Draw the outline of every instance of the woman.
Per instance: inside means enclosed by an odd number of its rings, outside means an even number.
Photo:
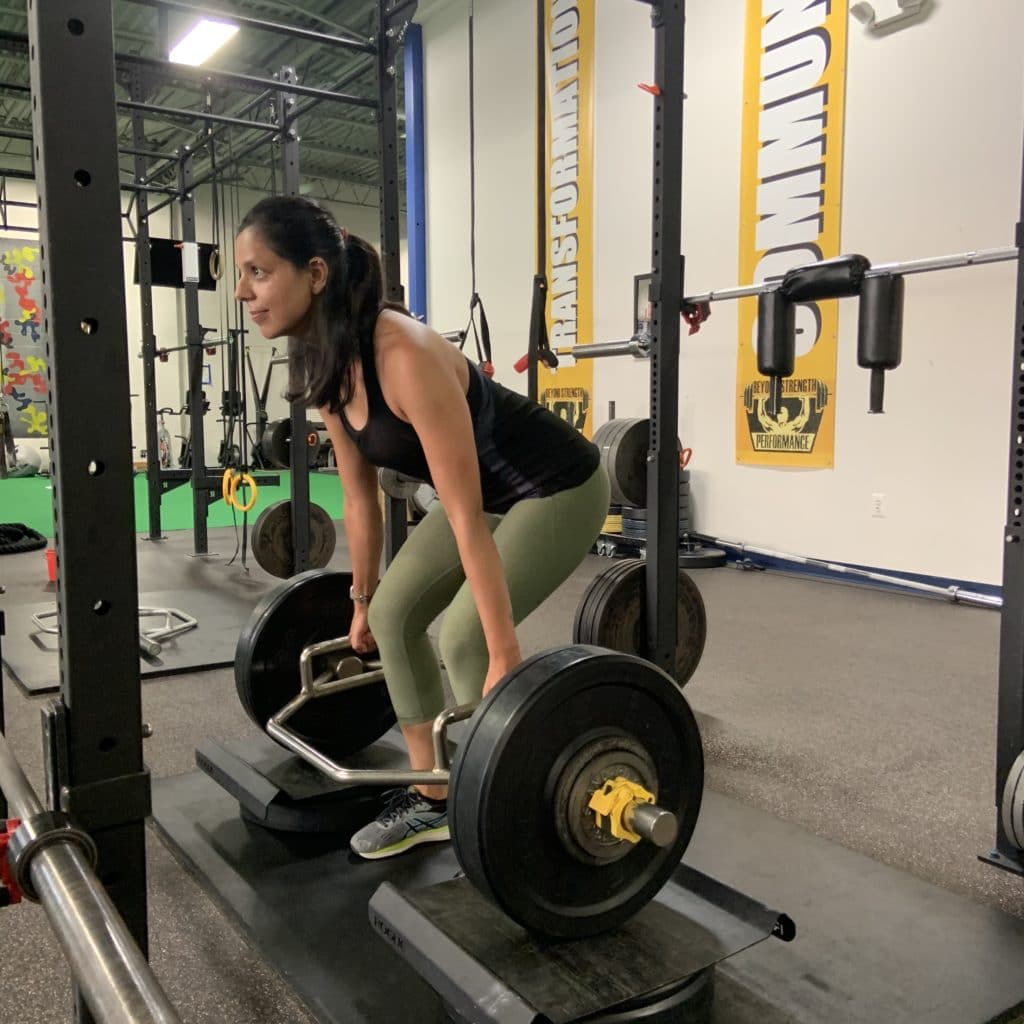
[[[389,692],[414,770],[433,767],[432,722],[445,705],[439,664],[426,630],[438,615],[448,608],[438,642],[457,702],[474,703],[522,660],[514,627],[566,579],[590,549],[608,512],[609,486],[596,447],[564,421],[537,404],[491,381],[457,349],[398,305],[384,301],[380,260],[369,244],[339,228],[329,212],[303,197],[272,197],[257,204],[242,221],[234,246],[239,278],[236,294],[265,338],[296,337],[302,365],[293,367],[292,396],[318,408],[333,444],[345,499],[344,522],[353,571],[351,641],[357,652],[379,649]],[[445,786],[424,785],[392,792],[380,816],[352,837],[352,850],[366,858],[388,857],[420,843],[448,839]],[[389,467],[432,484],[440,501],[415,528],[378,585],[382,534],[376,467]]]

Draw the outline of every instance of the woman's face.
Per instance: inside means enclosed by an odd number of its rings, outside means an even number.
[[[250,316],[264,338],[271,339],[302,333],[312,304],[312,297],[318,290],[312,270],[301,270],[268,247],[258,229],[251,225],[240,232],[235,241],[235,260],[239,275],[234,298],[246,304]]]

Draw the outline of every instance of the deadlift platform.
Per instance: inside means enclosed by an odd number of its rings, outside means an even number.
[[[417,974],[434,993],[432,1016],[424,1019],[422,993],[417,986],[419,1010],[415,1020],[434,1019],[451,1024],[615,1024],[641,1020],[648,1024],[704,1024],[712,1019],[715,964],[775,934],[789,937],[789,919],[684,864],[656,898],[622,928],[598,937],[557,944],[540,944],[485,899],[461,873],[448,847],[415,851],[396,862],[365,863],[347,853],[347,836],[378,811],[380,788],[334,783],[265,737],[256,736],[229,746],[208,739],[195,750],[198,767],[236,803],[249,857],[258,864],[261,846],[315,854],[319,871],[326,860],[357,881],[371,869],[376,886],[361,886],[334,939],[345,941],[345,973],[380,976],[363,958],[390,959],[381,938],[401,956],[390,968]],[[391,735],[345,761],[353,767],[395,768],[405,755]],[[169,811],[156,811],[157,823],[207,879],[214,875],[206,858],[180,843],[182,821]],[[410,1015],[389,1015],[396,990],[386,985],[382,1008],[355,1019],[339,1005],[325,1020],[409,1021]],[[223,857],[232,844],[224,839],[238,828],[227,823],[209,832]],[[291,909],[315,931],[316,915],[296,893]],[[429,874],[402,885],[402,867],[429,863]],[[362,954],[352,961],[357,941]],[[398,869],[398,879],[384,881]]]
[[[794,934],[790,920],[683,864],[653,900],[621,928],[600,936],[557,944],[539,943],[497,909],[463,877],[405,893],[385,882],[370,900],[370,921],[375,930],[424,978],[441,999],[454,1024],[622,1024],[636,1020],[649,1024],[696,1024],[712,1020],[715,964],[775,934],[789,938]]]
[[[333,1024],[443,1024],[477,1022],[616,1024],[706,1020],[713,995],[713,1020],[722,1024],[919,1024],[985,1024],[1024,1021],[1024,921],[935,886],[712,791],[706,791],[700,820],[679,872],[647,907],[614,936],[541,948],[489,906],[463,878],[449,844],[437,844],[383,861],[362,861],[348,852],[348,833],[376,812],[376,801],[368,799],[342,832],[301,834],[257,823],[294,810],[275,778],[316,800],[316,784],[266,737],[226,752],[249,765],[256,789],[242,815],[239,796],[201,771],[154,781],[154,820],[165,838],[321,1021]],[[625,992],[622,976],[655,969],[663,957],[671,962],[662,990],[636,998]],[[799,925],[794,942],[764,942],[779,916],[768,904],[785,908]],[[610,952],[598,947],[607,940],[622,943]],[[391,757],[380,749],[367,756]]]
[[[353,832],[372,818],[380,809],[380,787],[348,785],[334,782],[265,736],[257,736],[228,745],[207,738],[196,749],[196,765],[236,800],[243,818],[274,831],[310,834]],[[404,751],[388,736],[345,759],[350,768],[386,770],[400,769],[405,763]]]

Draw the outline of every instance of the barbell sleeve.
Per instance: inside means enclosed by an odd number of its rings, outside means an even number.
[[[611,342],[603,342],[572,346],[569,352],[575,360],[627,355],[643,356],[644,351],[635,338],[623,341]],[[557,353],[562,354],[562,350],[558,348]]]
[[[654,845],[662,848],[670,846],[678,835],[678,820],[675,814],[654,804],[637,802],[628,806],[623,816],[626,827]]]

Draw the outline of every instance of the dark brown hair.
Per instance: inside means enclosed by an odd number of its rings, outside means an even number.
[[[342,230],[331,213],[317,203],[304,197],[275,196],[261,200],[244,217],[237,232],[253,227],[272,251],[301,270],[307,270],[311,259],[318,257],[327,265],[328,274],[325,288],[313,300],[309,329],[290,354],[288,401],[300,400],[308,407],[326,407],[337,413],[350,400],[353,388],[353,369],[363,346],[371,342],[379,313],[385,307],[409,314],[403,305],[383,301],[383,277],[380,259],[374,247],[363,239]]]

